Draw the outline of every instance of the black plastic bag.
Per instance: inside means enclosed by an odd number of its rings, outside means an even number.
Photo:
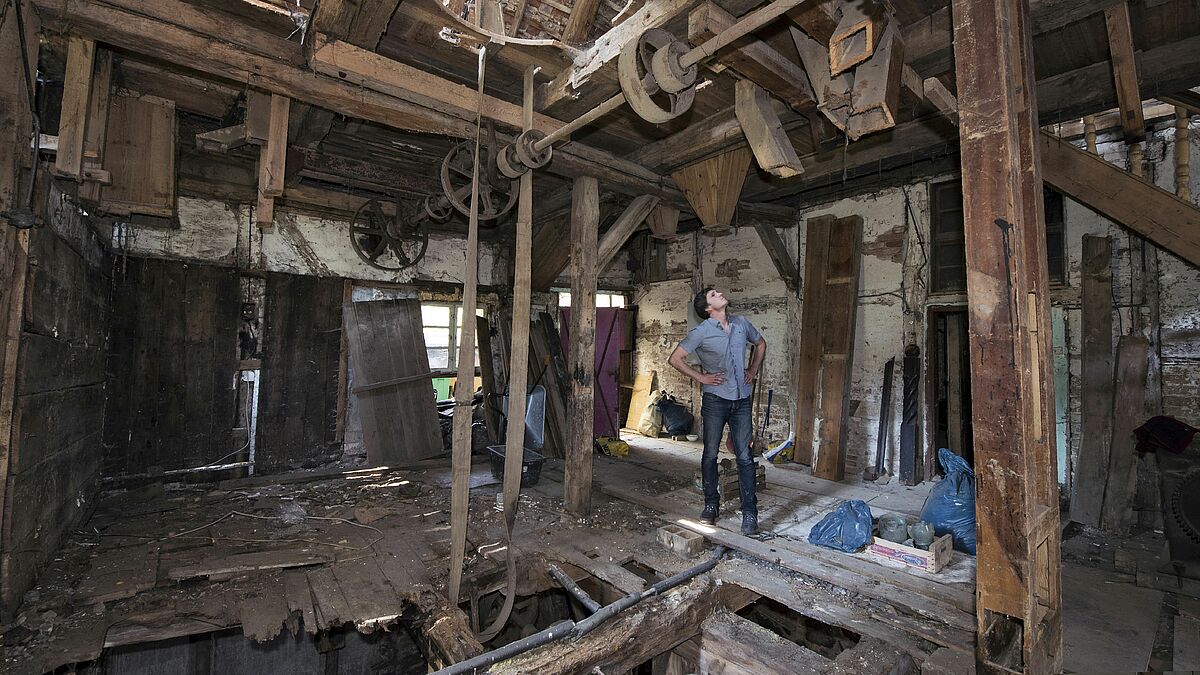
[[[922,509],[921,518],[934,526],[936,535],[941,536],[948,533],[952,535],[954,548],[960,551],[974,555],[976,550],[975,474],[965,460],[942,447],[938,452],[939,461],[946,474],[943,480],[932,488]]]
[[[662,414],[663,422],[663,430],[670,435],[686,435],[691,433],[694,421],[694,417],[690,411],[672,396],[663,396],[656,404]]]
[[[812,527],[808,541],[813,544],[846,552],[856,552],[869,544],[872,538],[873,521],[870,509],[863,500],[848,500],[839,505],[834,511],[828,514]]]

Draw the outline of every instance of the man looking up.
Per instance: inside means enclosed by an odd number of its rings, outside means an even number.
[[[765,358],[766,341],[748,319],[728,312],[728,299],[720,292],[708,286],[693,298],[693,307],[701,321],[676,348],[668,360],[671,366],[702,385],[703,454],[701,464],[705,503],[700,519],[707,524],[714,526],[719,516],[719,505],[717,456],[725,425],[729,424],[739,475],[743,535],[757,532],[756,466],[749,451],[753,425],[751,414],[751,385]],[[693,352],[699,359],[702,370],[697,370],[686,363],[685,358]],[[749,343],[754,346],[750,365],[746,366],[746,353]]]

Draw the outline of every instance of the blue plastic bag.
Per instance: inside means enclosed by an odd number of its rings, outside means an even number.
[[[921,513],[921,518],[934,526],[936,535],[941,536],[948,533],[952,535],[954,548],[960,551],[974,555],[976,551],[975,473],[964,459],[944,448],[938,450],[939,461],[946,474],[942,481],[934,486],[927,497]]]
[[[835,510],[824,517],[811,529],[808,541],[813,544],[846,552],[855,552],[867,545],[871,540],[873,527],[871,510],[863,500],[848,500],[839,505]]]

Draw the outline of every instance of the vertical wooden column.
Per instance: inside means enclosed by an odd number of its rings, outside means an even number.
[[[94,41],[85,38],[69,37],[68,42],[68,51],[59,125],[59,145],[56,155],[55,174],[77,180],[81,177],[86,126],[92,88],[92,78],[95,50]]]
[[[1070,516],[1073,521],[1095,527],[1100,526],[1105,479],[1109,460],[1113,421],[1113,321],[1111,240],[1107,237],[1085,235],[1082,240],[1081,336],[1082,364],[1081,395],[1081,419],[1082,437],[1074,477]]]
[[[959,107],[973,400],[988,403],[972,407],[977,487],[977,665],[980,673],[1016,672],[1048,673],[1061,671],[1060,546],[1055,472],[1051,342],[1042,192],[1036,132],[1036,96],[1028,3],[1024,0],[953,0],[955,58]]]
[[[1188,125],[1188,111],[1181,107],[1175,107],[1175,125],[1174,129],[1176,194],[1180,199],[1187,201],[1191,200],[1190,181],[1190,137]]]
[[[599,220],[599,202],[598,181],[592,177],[575,178],[572,195],[570,275],[571,279],[571,320],[568,365],[571,383],[571,392],[568,408],[569,427],[565,468],[565,506],[569,512],[579,517],[587,517],[590,513],[592,481],[592,463],[594,432],[594,390],[597,264],[597,243]]]

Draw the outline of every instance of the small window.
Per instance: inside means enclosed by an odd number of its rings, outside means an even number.
[[[598,308],[623,308],[626,304],[626,299],[624,294],[620,293],[610,293],[598,292],[595,297],[595,306]],[[571,307],[571,293],[568,291],[558,291],[558,307]]]
[[[931,293],[966,291],[965,236],[961,183],[956,180],[930,185],[931,241]],[[1065,240],[1063,195],[1047,187],[1044,191],[1044,201],[1048,280],[1052,283],[1065,283]]]
[[[452,369],[457,367],[457,355],[458,345],[461,339],[461,327],[463,312],[461,305],[457,303],[422,303],[423,334],[430,368],[436,370]],[[476,366],[479,366],[478,347],[476,347]],[[479,309],[476,314],[485,316],[484,310]]]

